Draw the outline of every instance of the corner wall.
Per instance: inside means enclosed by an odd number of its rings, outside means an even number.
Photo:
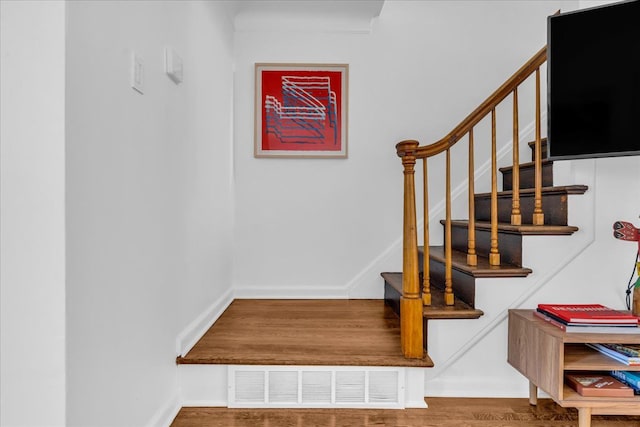
[[[1,1],[0,6],[0,77],[1,81],[0,128],[0,305],[0,379],[0,426],[65,426],[65,209],[65,111],[64,102],[65,80],[65,3],[61,1],[33,2]]]
[[[165,411],[178,403],[176,338],[193,319],[227,294],[231,285],[231,259],[233,216],[231,113],[233,77],[232,30],[224,11],[217,2],[147,1],[84,1],[67,3],[67,353],[67,425],[72,426],[115,426],[163,423],[171,414]],[[177,86],[164,73],[164,47],[171,46],[184,61],[184,81]],[[135,51],[142,58],[144,95],[130,88],[131,53]]]
[[[387,252],[402,234],[402,166],[395,153],[395,144],[402,139],[417,139],[426,144],[440,139],[546,43],[546,17],[557,10],[575,7],[576,1],[477,2],[473,1],[386,1],[369,34],[359,28],[334,30],[287,30],[287,24],[274,19],[268,28],[246,28],[236,32],[235,51],[237,63],[235,141],[237,214],[234,279],[237,295],[245,297],[382,297],[381,271],[399,271],[401,258]],[[349,158],[345,160],[285,159],[257,159],[253,157],[254,66],[256,62],[349,63]],[[443,161],[429,163],[434,185],[429,189],[433,205],[442,199],[444,184],[438,185],[438,176],[443,176]],[[461,171],[466,171],[466,149],[454,151],[454,178],[462,180]],[[477,157],[485,158],[491,134],[476,135]],[[511,113],[507,112],[498,118],[510,121]]]

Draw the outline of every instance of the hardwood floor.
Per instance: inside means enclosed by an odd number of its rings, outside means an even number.
[[[211,328],[186,356],[178,358],[178,363],[188,364],[207,363],[216,364],[402,366],[433,366],[430,359],[411,362],[403,358],[400,350],[399,319],[381,300],[235,300]],[[540,399],[538,406],[530,406],[527,399],[445,398],[426,398],[429,408],[400,410],[350,409],[239,409],[217,408],[181,408],[171,427],[362,427],[369,426],[416,427],[578,427],[577,410],[560,407],[550,400]],[[640,427],[640,417],[608,416],[593,416],[592,427]]]
[[[408,360],[402,356],[400,344],[400,323],[398,318],[382,300],[235,300],[195,346],[183,357],[178,357],[177,363],[182,364],[286,365],[400,366],[430,367],[434,364],[428,356],[421,360]]]
[[[429,409],[388,410],[322,409],[267,409],[182,408],[171,427],[354,427],[377,426],[404,427],[577,427],[577,410],[572,408],[566,409],[559,406],[549,399],[540,399],[537,406],[530,406],[527,399],[451,398],[427,398]],[[640,427],[640,416],[592,416],[592,427]]]

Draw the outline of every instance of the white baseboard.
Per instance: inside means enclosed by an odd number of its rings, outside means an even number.
[[[408,367],[404,369],[406,374],[405,383],[405,408],[428,408],[424,398],[425,370],[425,368],[410,368]]]
[[[221,408],[227,408],[227,401],[225,400],[221,401],[217,400],[187,400],[182,403],[182,407],[198,407]]]
[[[177,355],[185,355],[197,342],[213,324],[233,301],[233,291],[230,289],[196,318],[179,334],[176,340],[176,349]]]
[[[183,364],[178,366],[178,379],[180,386],[180,396],[182,406],[227,406],[227,386],[228,382],[227,377],[227,365],[197,364]]]
[[[170,426],[180,410],[182,405],[181,406],[180,397],[177,391],[154,415],[146,425],[148,427],[168,427]]]
[[[427,405],[429,400],[428,397],[469,397],[492,398],[524,398],[529,396],[529,384],[525,377],[520,376],[511,381],[505,381],[504,379],[492,377],[463,377],[459,378],[445,377],[440,377],[427,381],[425,390]]]
[[[234,287],[234,297],[240,299],[344,299],[348,298],[348,293],[346,287],[282,287],[278,288],[272,287],[268,287],[244,286],[240,285]]]

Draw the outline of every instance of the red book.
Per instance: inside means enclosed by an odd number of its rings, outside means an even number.
[[[604,374],[578,373],[569,373],[565,375],[566,384],[577,391],[580,395],[590,397],[596,396],[617,397],[633,397],[634,393],[633,389],[612,377]]]
[[[628,312],[619,311],[599,304],[538,304],[538,310],[549,314],[553,317],[568,323],[597,324],[638,324],[638,317],[634,316]]]
[[[625,334],[640,335],[640,329],[639,325],[631,324],[600,324],[596,323],[584,324],[568,324],[549,316],[543,312],[535,310],[533,314],[537,317],[543,320],[567,333],[587,333],[610,334]]]

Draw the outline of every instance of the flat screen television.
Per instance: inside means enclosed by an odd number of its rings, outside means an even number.
[[[640,155],[640,0],[631,0],[552,16],[548,18],[547,77],[548,101],[548,157],[555,160]]]

